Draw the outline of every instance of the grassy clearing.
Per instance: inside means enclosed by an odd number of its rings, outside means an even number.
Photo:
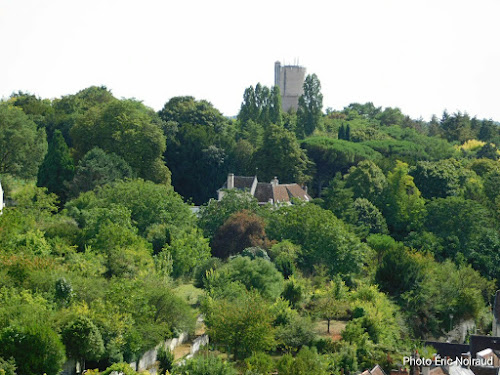
[[[324,337],[330,337],[333,341],[337,341],[341,339],[341,333],[345,328],[347,324],[345,321],[333,320],[330,323],[330,333],[327,332],[327,320],[322,320],[315,323],[316,332],[319,336]]]

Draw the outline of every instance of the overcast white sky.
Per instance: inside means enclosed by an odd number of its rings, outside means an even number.
[[[456,1],[355,0],[335,1],[247,1],[83,0],[0,0],[0,97],[8,97],[13,91],[28,91],[42,97],[52,98],[74,93],[91,85],[105,85],[118,97],[135,97],[158,111],[171,96],[189,95],[210,101],[227,116],[237,114],[245,88],[258,82],[271,86],[274,82],[274,61],[279,60],[292,64],[296,58],[311,73],[316,73],[321,81],[325,107],[340,109],[350,103],[371,101],[380,106],[397,106],[412,117],[429,119],[432,114],[441,115],[444,109],[453,112],[460,110],[479,117],[500,120],[500,0]]]

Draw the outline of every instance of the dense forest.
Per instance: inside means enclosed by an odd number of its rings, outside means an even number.
[[[48,100],[21,91],[0,102],[0,179],[7,203],[0,218],[0,375],[58,375],[66,359],[76,359],[89,374],[136,373],[129,365],[163,340],[201,329],[208,334],[211,343],[195,358],[179,362],[172,352],[159,350],[159,372],[183,375],[220,374],[353,374],[379,363],[386,371],[401,363],[402,356],[423,347],[422,340],[446,338],[450,330],[466,321],[473,321],[479,333],[491,332],[491,303],[500,279],[500,124],[491,120],[472,118],[466,113],[445,113],[428,121],[407,117],[400,109],[355,103],[341,110],[323,109],[320,81],[316,75],[309,75],[296,112],[282,113],[279,88],[259,85],[245,89],[238,117],[227,119],[207,101],[187,96],[171,98],[158,113],[134,99],[116,99],[106,87],[89,87],[73,95]],[[313,201],[260,205],[247,191],[228,190],[221,201],[214,198],[230,172],[268,182],[276,175],[281,182],[306,185]]]

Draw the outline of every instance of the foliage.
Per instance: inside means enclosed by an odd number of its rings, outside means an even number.
[[[212,239],[216,232],[232,214],[244,210],[251,212],[256,212],[259,206],[257,201],[253,196],[246,192],[242,192],[234,189],[224,191],[224,195],[220,201],[215,200],[211,200],[204,205],[200,207],[198,226],[203,229],[205,236]]]
[[[303,138],[312,134],[314,130],[321,127],[323,96],[321,93],[321,84],[315,73],[307,76],[304,82],[303,89],[304,93],[299,98],[297,113],[297,135],[299,138]]]
[[[271,212],[268,218],[267,233],[270,239],[281,240],[287,239],[301,246],[301,251],[298,257],[298,263],[303,269],[311,271],[315,265],[325,265],[332,274],[347,274],[360,272],[364,262],[369,253],[369,249],[363,244],[348,230],[346,226],[329,211],[323,209],[313,204],[298,204],[289,206],[283,206]]]
[[[207,332],[212,342],[223,347],[236,358],[240,359],[248,357],[254,352],[263,351],[274,348],[274,330],[272,326],[272,317],[269,306],[257,293],[250,292],[244,294],[238,299],[231,301],[225,299],[212,301],[206,313],[205,321],[207,326]]]
[[[304,151],[300,148],[295,136],[292,132],[273,124],[266,127],[263,144],[257,151],[254,159],[255,165],[258,168],[257,175],[260,180],[269,181],[276,176],[283,182],[288,183],[297,183],[301,184],[310,180],[310,171],[312,164]]]
[[[307,347],[303,347],[294,358],[289,354],[282,356],[277,365],[279,374],[288,375],[303,375],[307,374],[316,375],[326,375],[327,373],[325,364],[315,349],[310,349]]]
[[[226,258],[230,256],[239,254],[245,249],[251,247],[267,247],[268,243],[265,231],[265,225],[263,219],[248,211],[244,210],[232,214],[217,231],[212,241],[212,252],[214,256],[221,258]]]
[[[170,228],[180,228],[188,226],[194,222],[194,218],[189,209],[189,206],[183,202],[180,196],[174,192],[172,188],[164,185],[158,185],[151,182],[152,181],[137,180],[117,181],[112,184],[106,185],[94,192],[89,192],[69,202],[66,207],[70,216],[76,219],[80,226],[86,227],[85,215],[85,211],[98,207],[105,208],[111,208],[117,205],[124,207],[130,211],[130,217],[139,231],[139,234],[144,234],[149,226],[159,223],[164,223],[168,224]]]
[[[436,162],[430,162],[424,161],[418,162],[410,172],[414,179],[416,185],[422,193],[422,196],[428,199],[433,198],[443,198],[447,196],[456,196],[460,195],[470,174],[461,166],[459,162],[453,159],[449,159]]]
[[[241,284],[248,290],[254,289],[259,292],[262,297],[270,299],[275,299],[282,293],[283,287],[283,277],[270,261],[261,258],[251,259],[247,257],[237,256],[218,269],[221,278],[227,282],[237,282]]]
[[[62,333],[63,341],[65,345],[68,356],[80,360],[99,360],[104,353],[104,345],[101,334],[97,326],[88,318],[82,316],[69,323],[64,329]]]
[[[60,131],[56,131],[49,145],[48,151],[39,169],[38,174],[37,186],[47,188],[49,193],[53,193],[57,194],[63,203],[68,199],[68,192],[67,183],[72,180],[74,173],[74,163],[68,148]]]
[[[44,129],[37,129],[36,125],[21,109],[4,102],[0,102],[0,174],[8,174],[25,178],[32,178],[36,176],[40,164],[47,151],[47,146],[46,135]]]
[[[254,90],[253,85],[244,90],[243,101],[238,115],[238,119],[242,125],[244,130],[250,121],[266,126],[272,123],[280,126],[282,121],[281,106],[281,94],[278,86],[273,86],[271,89],[258,83]]]
[[[385,205],[383,212],[391,233],[395,233],[398,235],[405,234],[413,230],[421,228],[426,214],[424,206],[425,202],[419,190],[413,181],[413,177],[409,175],[408,165],[398,161],[393,171],[389,173],[387,178],[388,184],[387,194],[385,200]]]
[[[385,176],[380,168],[376,164],[369,160],[360,161],[357,166],[351,167],[348,174],[344,176],[346,189],[351,187],[355,198],[364,198],[375,204],[380,204],[383,193],[387,186],[387,181]]]
[[[195,203],[200,205],[215,196],[216,190],[222,185],[230,167],[228,155],[233,143],[226,137],[227,121],[217,109],[210,103],[204,100],[198,101],[191,97],[185,97],[175,97],[169,100],[158,114],[165,123],[163,127],[167,140],[167,148],[164,155],[167,163],[172,171],[172,184],[177,192],[187,199],[192,198]]]
[[[101,107],[95,107],[87,112],[71,129],[70,133],[75,149],[76,154],[79,159],[94,147],[98,147],[108,153],[113,153],[124,159],[138,177],[160,183],[170,184],[170,172],[163,162],[162,155],[165,150],[165,138],[159,126],[155,122],[155,114],[139,102],[131,100],[114,100]]]
[[[108,154],[98,147],[96,147],[91,150],[81,159],[76,167],[74,177],[70,184],[69,188],[72,195],[76,197],[82,192],[93,190],[98,186],[102,186],[115,181],[127,178],[131,178],[133,174],[131,169],[124,159],[113,153]]]
[[[65,359],[65,351],[60,339],[56,332],[46,324],[37,324],[33,322],[22,327],[17,327],[13,326],[3,329],[0,333],[0,357],[7,358],[13,357],[17,367],[17,372],[21,374],[34,375],[45,373],[48,375],[56,375],[61,371],[63,363]]]
[[[369,234],[374,234],[379,233],[384,234],[388,233],[387,224],[385,219],[380,211],[371,202],[366,199],[362,198],[357,198],[353,203],[353,208],[357,218],[355,222],[356,230],[361,238],[365,238]]]
[[[257,352],[259,353],[254,353],[244,361],[246,370],[247,370],[247,374],[267,374],[271,372],[274,368],[274,362],[271,356],[261,352]]]
[[[0,374],[5,375],[16,375],[16,367],[15,362],[13,358],[6,360],[1,357],[0,358]]]
[[[170,244],[166,246],[164,250],[172,256],[173,264],[173,275],[176,277],[183,275],[190,275],[196,266],[207,259],[209,259],[211,254],[207,239],[206,239],[200,234],[198,230],[191,230],[181,234],[180,236],[174,237]]]
[[[348,289],[343,281],[337,276],[335,280],[330,282],[319,294],[316,299],[314,308],[320,317],[327,320],[327,332],[330,333],[330,323],[332,319],[343,317],[346,313],[348,306]]]
[[[124,375],[135,375],[136,373],[128,363],[114,363],[101,373],[100,375],[109,375],[113,373],[114,372],[121,373]]]
[[[160,374],[163,374],[167,372],[172,370],[174,362],[174,355],[170,350],[169,348],[165,349],[164,346],[161,346],[158,351],[157,357],[158,363],[159,361],[158,367]]]
[[[285,352],[290,352],[295,353],[303,347],[311,344],[315,338],[314,328],[310,318],[302,317],[297,314],[293,314],[288,322],[278,327],[277,327],[275,336],[278,347]]]
[[[369,147],[356,143],[324,137],[317,136],[308,138],[300,144],[306,151],[308,156],[315,164],[316,171],[314,179],[314,184],[317,188],[318,196],[321,191],[323,186],[334,177],[337,172],[345,173],[353,166],[366,159],[375,160],[379,158],[380,154]]]
[[[238,373],[234,368],[229,362],[225,362],[219,357],[214,356],[202,357],[200,356],[186,361],[186,363],[180,366],[173,369],[172,375],[235,375]]]

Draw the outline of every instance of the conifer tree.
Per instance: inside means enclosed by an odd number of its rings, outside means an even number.
[[[339,129],[338,134],[338,139],[344,139],[345,137],[345,129],[343,124],[342,124]]]

